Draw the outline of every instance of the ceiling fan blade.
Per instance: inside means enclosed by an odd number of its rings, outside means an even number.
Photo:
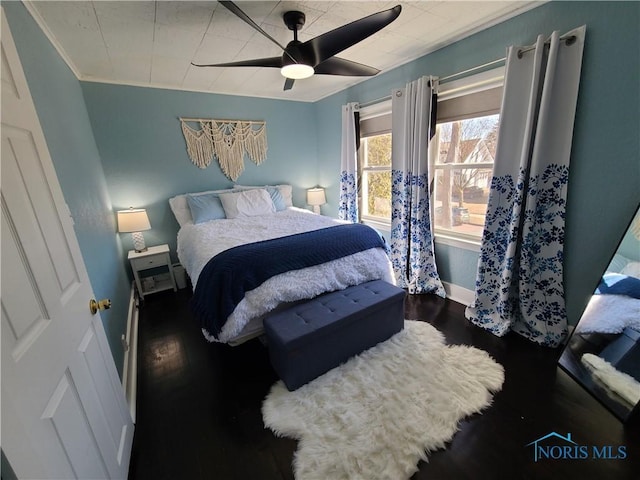
[[[242,20],[244,21],[264,36],[277,45],[284,51],[286,48],[277,41],[266,32],[245,13],[235,4],[231,1],[220,1],[218,2]]]
[[[363,64],[337,57],[332,57],[317,65],[314,69],[316,74],[318,74],[352,76],[374,76],[381,71],[377,69]]]
[[[314,62],[314,67],[333,56],[361,41],[380,30],[395,20],[399,15],[402,9],[401,5],[397,5],[389,10],[382,11],[357,20],[316,37],[300,45],[299,48],[303,54],[304,58]]]
[[[199,67],[236,67],[240,66],[253,67],[267,67],[282,68],[282,57],[278,56],[279,57],[269,57],[258,59],[254,59],[232,62],[213,64],[200,64],[190,63],[193,65]]]
[[[292,88],[295,81],[295,80],[290,78],[286,78],[283,90],[286,91],[291,89]]]

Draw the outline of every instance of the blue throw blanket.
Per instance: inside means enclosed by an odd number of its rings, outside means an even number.
[[[383,240],[375,230],[362,224],[345,224],[259,242],[242,245],[226,250],[213,257],[205,266],[199,276],[191,306],[202,327],[217,338],[226,320],[243,298],[245,293],[254,289],[273,276],[289,271],[314,266],[376,247],[385,248]]]
[[[606,273],[602,278],[596,290],[595,294],[623,295],[638,299],[640,299],[640,279],[622,274],[614,273]]]

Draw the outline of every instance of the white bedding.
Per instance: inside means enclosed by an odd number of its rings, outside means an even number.
[[[227,320],[217,339],[204,330],[205,337],[211,341],[230,342],[240,335],[250,321],[265,314],[283,303],[312,298],[322,293],[342,289],[371,280],[382,279],[395,284],[390,260],[382,249],[375,248],[323,264],[274,276],[255,289],[248,292]],[[195,290],[200,273],[209,260],[218,253],[238,245],[270,239],[337,225],[336,220],[293,207],[282,211],[260,216],[216,220],[204,223],[184,225],[178,232],[177,256],[190,277]]]
[[[591,298],[575,330],[578,333],[586,334],[591,333],[618,334],[628,327],[640,331],[640,299],[624,295],[594,294]],[[616,272],[623,274],[640,278],[635,275],[639,262],[632,261],[616,253],[608,268],[603,275],[603,279],[612,277],[617,277]],[[608,280],[609,285],[612,280]]]
[[[620,333],[627,327],[640,331],[640,300],[622,295],[593,295],[590,300],[577,326],[575,331],[582,334],[595,333],[615,334]]]

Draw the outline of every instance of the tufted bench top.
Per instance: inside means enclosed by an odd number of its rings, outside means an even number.
[[[331,334],[335,330],[344,328],[346,322],[350,323],[357,322],[380,309],[381,305],[404,300],[405,292],[401,289],[382,280],[376,280],[319,296],[304,303],[296,305],[265,320],[265,326],[270,332],[270,339],[281,345],[287,345],[290,350],[306,343],[309,336],[317,337]]]
[[[402,289],[380,280],[349,287],[343,290],[327,293],[303,303],[296,305],[265,318],[264,323],[271,363],[289,390],[294,390],[341,364],[353,356],[389,338],[404,327],[404,301],[405,293]]]

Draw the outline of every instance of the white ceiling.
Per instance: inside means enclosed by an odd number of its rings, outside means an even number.
[[[225,68],[195,68],[191,63],[218,63],[282,55],[278,47],[215,1],[33,1],[24,3],[80,80],[305,101],[315,101],[362,81],[367,78],[320,75],[296,81],[292,90],[283,91],[284,80],[278,69],[245,67]],[[342,52],[338,56],[387,71],[538,5],[541,1],[436,1],[428,0],[405,2],[379,0],[375,1],[237,1],[237,5],[269,34],[285,46],[294,36],[283,23],[282,14],[289,10],[302,10],[306,15],[306,22],[298,38],[304,41],[370,14],[402,4],[402,13],[394,22],[367,39]]]

